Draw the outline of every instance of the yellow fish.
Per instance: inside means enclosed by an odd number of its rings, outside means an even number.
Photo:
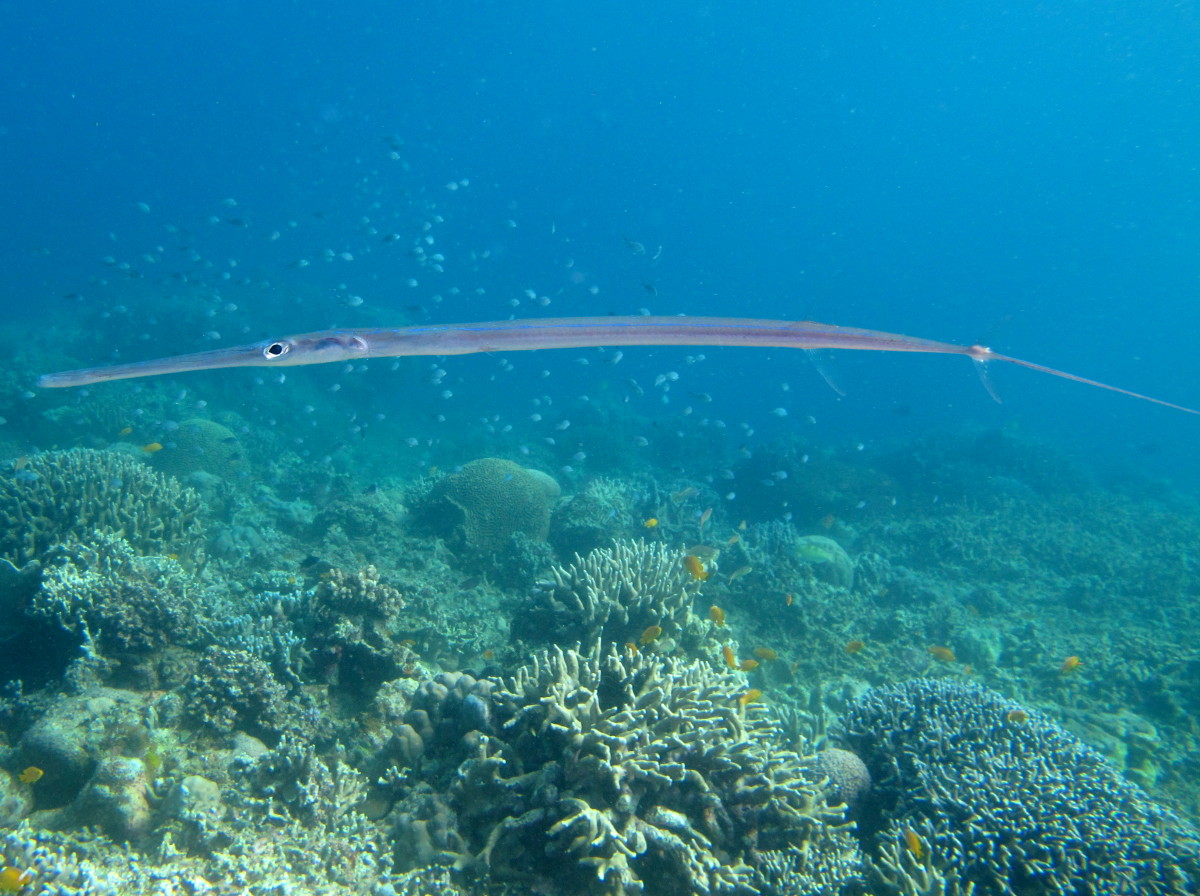
[[[726,616],[725,611],[717,605],[711,605],[709,611],[709,615],[712,622],[719,626],[725,626]]]
[[[22,771],[18,776],[19,781],[23,783],[33,783],[39,780],[43,777],[44,773],[42,769],[35,766],[29,766]]]
[[[756,657],[764,661],[773,661],[778,659],[777,652],[768,647],[758,647],[753,650]]]
[[[648,529],[652,529],[658,526],[659,522],[657,518],[652,517],[647,519],[643,522],[643,526]]]
[[[699,519],[699,530],[702,531],[712,514],[714,508],[710,507],[704,510]]]
[[[690,554],[684,557],[684,567],[693,579],[704,581],[709,577],[709,573],[700,559],[693,554]]]
[[[758,661],[754,659],[745,659],[740,662],[739,667],[742,670],[747,672],[752,671],[760,665]]]
[[[928,647],[928,652],[934,657],[940,661],[947,662],[953,662],[957,659],[954,651],[949,647],[935,645]]]
[[[1079,656],[1073,655],[1066,658],[1063,662],[1060,668],[1060,674],[1067,674],[1073,671],[1083,663]]]
[[[162,450],[164,446],[158,442],[152,442],[141,446],[141,450],[146,453],[151,454],[157,453],[157,452]]]
[[[23,871],[13,866],[5,866],[0,872],[0,893],[19,893],[34,882],[34,875],[28,870]]]
[[[860,639],[855,639],[846,643],[844,648],[846,653],[853,655],[863,650],[866,646],[864,641]]]
[[[904,836],[906,848],[916,859],[920,860],[923,856],[925,851],[923,842],[918,834],[911,829],[906,829]]]
[[[738,702],[743,706],[745,706],[760,699],[763,693],[760,689],[753,688],[748,690],[740,696],[739,695]]]
[[[1014,709],[1007,712],[1005,717],[1008,722],[1015,724],[1020,724],[1026,722],[1028,719],[1028,714],[1026,711],[1019,709]]]
[[[119,431],[118,436],[123,437],[130,435],[133,431],[132,427],[126,426]]]

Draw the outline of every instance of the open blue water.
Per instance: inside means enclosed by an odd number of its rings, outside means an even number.
[[[149,357],[331,326],[604,313],[671,313],[800,317],[962,342],[987,339],[997,350],[1186,404],[1200,404],[1193,336],[1200,329],[1197,176],[1200,129],[1200,26],[1186,5],[1035,3],[950,9],[872,4],[610,4],[602,13],[570,5],[216,3],[170,9],[119,3],[5,4],[0,11],[0,153],[5,211],[0,222],[0,304],[7,320],[54,327],[124,305],[125,316],[82,362]],[[829,439],[871,444],[948,425],[1016,426],[1095,459],[1183,482],[1191,478],[1196,421],[1180,414],[1023,371],[993,370],[1003,407],[990,401],[966,363],[946,358],[855,356],[835,359],[841,401],[801,359],[785,352],[713,350],[683,372],[669,410],[689,403],[685,391],[713,396],[705,415],[773,434],[811,413]],[[685,367],[686,350],[628,350],[622,367],[601,374],[566,357],[513,358],[520,373],[556,373],[529,393],[571,396]],[[184,280],[212,303],[212,319],[172,328],[156,318],[156,300]],[[477,383],[456,390],[459,401],[523,419],[526,393]],[[447,362],[447,381],[494,370],[478,359]],[[379,363],[361,377],[364,391],[393,390]]]

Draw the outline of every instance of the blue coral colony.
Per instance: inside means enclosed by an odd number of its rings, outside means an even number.
[[[769,350],[632,346],[228,370],[38,391],[35,374],[245,344],[274,333],[549,317],[800,314],[933,334],[943,319],[974,328],[1014,310],[1027,337],[1044,311],[1059,330],[1046,356],[1097,375],[1147,357],[1111,379],[1180,398],[1167,324],[1129,321],[1129,299],[1194,281],[1195,206],[1143,207],[1188,191],[1154,183],[1153,159],[1186,169],[1194,135],[1196,54],[1146,42],[1176,6],[1146,6],[1133,29],[1114,5],[962,6],[952,14],[792,4],[636,4],[595,17],[568,3],[525,17],[517,6],[375,4],[376,14],[266,2],[118,17],[86,6],[27,30],[0,11],[13,96],[0,127],[9,179],[41,186],[7,189],[0,336],[0,894],[27,896],[1150,896],[1200,893],[1200,612],[1200,516],[1177,459],[1196,433],[1119,396],[1000,370],[1005,405],[925,376],[920,359],[873,357],[840,376],[844,398]],[[1181,115],[1186,135],[1153,130],[1154,112]],[[947,150],[917,141],[945,119]],[[1059,134],[1070,146],[1060,159],[1037,154]],[[958,294],[989,295],[986,306],[952,307]]]

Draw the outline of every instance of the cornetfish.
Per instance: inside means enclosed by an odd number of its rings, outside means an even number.
[[[145,361],[45,374],[37,382],[43,388],[73,387],[124,379],[224,368],[301,366],[382,357],[461,354],[609,346],[712,346],[835,349],[963,355],[982,365],[994,361],[1015,365],[1200,416],[1198,410],[1027,361],[1000,354],[982,345],[959,345],[881,331],[844,327],[808,321],[676,316],[607,316],[516,320],[371,329],[337,329],[266,340],[252,344]]]

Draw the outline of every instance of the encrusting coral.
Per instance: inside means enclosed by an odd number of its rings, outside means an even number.
[[[1200,883],[1200,834],[1120,776],[1100,755],[1050,720],[976,684],[955,681],[920,679],[867,692],[845,714],[842,736],[864,760],[875,782],[871,805],[879,823],[865,833],[873,844],[872,869],[880,893],[974,893],[984,896],[1097,893],[1153,896],[1195,892]]]
[[[463,875],[522,885],[553,894],[695,893],[712,894],[836,893],[858,879],[858,851],[840,806],[831,806],[822,782],[799,754],[774,748],[775,724],[763,706],[748,699],[743,675],[697,663],[597,647],[585,653],[555,648],[539,655],[501,686],[447,681],[439,692],[443,706],[422,708],[432,740],[441,745],[438,768],[416,768],[424,783],[410,790],[408,804],[419,807],[396,827],[398,844],[420,833],[428,845],[424,853],[453,859]]]
[[[192,556],[203,540],[197,521],[202,507],[198,494],[121,452],[77,449],[42,453],[32,457],[18,471],[0,478],[0,555],[19,567],[32,560],[40,560],[48,549],[72,538],[86,542],[95,530],[121,535],[139,554]]]
[[[696,642],[709,627],[692,613],[691,606],[703,582],[691,576],[684,567],[684,553],[657,543],[621,539],[610,548],[595,549],[584,558],[577,555],[570,565],[552,567],[549,580],[534,588],[521,611],[514,616],[513,628],[515,636],[534,644],[578,642],[589,648],[603,640],[617,644],[638,643],[646,631],[655,626],[661,630],[654,640],[658,651],[666,652],[681,641]]]

